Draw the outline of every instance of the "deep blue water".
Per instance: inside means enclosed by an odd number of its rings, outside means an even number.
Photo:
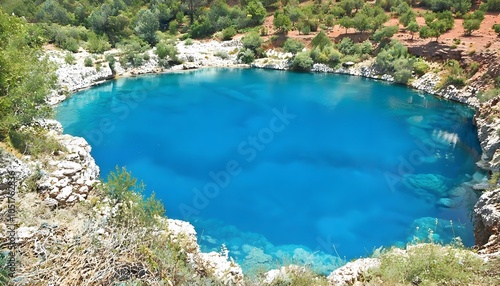
[[[473,244],[470,210],[477,197],[466,184],[477,170],[475,163],[480,155],[478,139],[471,121],[473,111],[462,105],[419,93],[400,86],[347,76],[241,69],[206,69],[190,72],[120,79],[75,94],[57,108],[57,119],[62,122],[66,133],[87,138],[104,178],[116,165],[125,167],[146,183],[148,192],[154,191],[164,203],[169,217],[189,220],[194,224],[204,250],[219,250],[223,243],[228,247],[231,256],[247,269],[276,267],[276,262],[311,264],[316,270],[326,273],[343,263],[338,257],[348,259],[368,255],[377,247],[405,244],[418,238],[447,242],[456,234],[467,245]]]

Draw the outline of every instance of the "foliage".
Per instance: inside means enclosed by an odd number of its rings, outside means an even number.
[[[65,54],[65,58],[64,58],[66,63],[72,65],[76,64],[76,59],[74,55],[70,52],[68,52]]]
[[[420,37],[423,38],[435,37],[437,42],[440,35],[454,27],[454,21],[453,14],[449,11],[438,13],[425,13],[424,18],[427,25],[420,29]]]
[[[242,38],[242,43],[244,48],[247,49],[252,50],[250,51],[256,52],[258,48],[260,48],[263,42],[262,38],[260,37],[259,33],[255,32],[251,32],[247,34]]]
[[[496,12],[500,11],[500,0],[487,0],[486,3],[486,4],[488,11]]]
[[[484,19],[484,12],[477,9],[474,13],[470,13],[465,15],[463,23],[463,27],[465,31],[465,35],[471,35],[473,31],[477,30],[479,29],[481,24]]]
[[[374,41],[378,42],[382,42],[384,40],[390,39],[394,34],[398,32],[399,29],[398,26],[386,26],[381,29],[377,30],[373,35],[372,37]]]
[[[494,24],[492,27],[492,28],[499,37],[500,35],[500,24]]]
[[[309,53],[310,52],[299,52],[294,58],[292,64],[292,68],[295,70],[307,71],[311,69],[314,63],[314,62]]]
[[[483,261],[473,253],[453,246],[443,246],[431,243],[411,246],[406,248],[406,254],[402,254],[400,251],[392,250],[386,252],[381,255],[381,264],[379,268],[371,271],[370,276],[378,277],[386,284],[400,284],[445,285],[476,285],[476,282],[487,280],[480,275],[483,270]]]
[[[375,63],[377,67],[380,71],[393,74],[396,82],[405,83],[411,78],[411,74],[413,70],[415,59],[409,55],[407,48],[404,45],[397,41],[393,41],[388,45],[383,48],[378,54],[376,58]]]
[[[468,67],[467,77],[469,77],[469,78],[476,74],[480,67],[480,64],[477,62],[471,62]]]
[[[302,51],[303,50],[305,46],[301,41],[290,38],[284,42],[283,48],[285,52],[289,52],[295,54]]]
[[[156,32],[159,28],[159,23],[158,14],[153,12],[148,9],[140,10],[137,16],[137,22],[134,30],[137,33],[138,37],[142,39],[152,45],[156,44],[157,41]]]
[[[25,128],[21,130],[11,130],[9,133],[10,142],[14,148],[23,154],[32,156],[36,158],[44,154],[56,154],[64,149],[59,142],[52,137],[47,136],[47,131],[41,128],[36,127],[32,128]]]
[[[102,53],[105,51],[109,50],[111,47],[111,45],[108,40],[107,35],[105,35],[105,34],[101,36],[96,34],[92,32],[93,33],[89,33],[87,45],[87,50],[92,53]]]
[[[418,32],[420,29],[420,27],[416,21],[411,21],[406,28],[411,34],[411,39],[412,41],[414,37],[414,33]]]
[[[418,75],[421,76],[428,72],[430,68],[428,64],[425,62],[421,60],[419,60],[414,62],[413,67],[414,72]]]
[[[321,49],[325,47],[325,46],[332,45],[332,42],[328,36],[324,31],[321,31],[312,39],[311,44],[313,48],[319,47]]]
[[[178,53],[177,48],[172,44],[163,42],[159,42],[156,46],[155,54],[156,53],[157,54],[159,59],[164,59],[168,57],[172,60],[177,61],[177,57]]]
[[[485,102],[493,98],[500,96],[500,88],[494,88],[496,89],[491,89],[489,90],[478,94],[478,96],[477,96],[480,101],[481,102]]]
[[[0,252],[0,285],[7,285],[8,279],[9,281],[9,276],[10,272],[8,268],[7,269],[8,258],[8,254],[4,252]]]
[[[457,60],[448,60],[445,65],[446,71],[446,73],[444,74],[442,82],[440,82],[439,87],[443,87],[448,85],[463,86],[465,85],[466,78],[465,77],[464,72],[460,64]]]
[[[119,206],[117,213],[113,218],[115,224],[121,226],[127,227],[150,226],[155,225],[157,217],[160,217],[164,215],[165,211],[163,204],[155,198],[154,192],[151,196],[144,198],[143,194],[145,187],[144,183],[132,177],[130,172],[127,171],[125,167],[121,168],[116,167],[115,171],[113,171],[108,175],[106,184],[103,186],[105,194],[115,201]]]
[[[252,25],[259,25],[263,23],[266,16],[266,10],[263,5],[261,1],[253,0],[252,0],[246,5],[245,10],[247,15],[249,15],[249,24]]]
[[[255,54],[253,50],[249,48],[248,48],[243,51],[239,53],[237,58],[243,63],[248,64],[252,63],[255,59]]]
[[[84,60],[84,66],[87,67],[91,67],[93,66],[93,62],[91,58],[90,57],[86,57]]]
[[[285,34],[291,29],[292,25],[292,23],[290,17],[280,10],[276,10],[275,14],[274,15],[273,23],[274,27],[278,30],[278,32]]]
[[[236,31],[234,27],[233,26],[229,26],[231,27],[226,28],[223,30],[222,31],[222,39],[225,41],[230,40],[236,35]]]

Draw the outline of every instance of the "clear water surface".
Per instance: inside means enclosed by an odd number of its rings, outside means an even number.
[[[477,170],[475,164],[481,154],[476,133],[471,121],[473,111],[464,106],[402,87],[356,77],[246,69],[204,69],[191,72],[118,79],[76,94],[57,107],[57,119],[62,122],[66,133],[87,138],[104,178],[116,165],[125,166],[165,203],[168,217],[188,220],[194,224],[203,250],[219,250],[224,243],[230,251],[230,255],[248,271],[273,268],[279,263],[306,263],[319,272],[327,273],[349,259],[369,255],[376,247],[406,244],[416,239],[449,242],[453,236],[459,236],[467,246],[473,244],[470,210],[477,197],[468,185]]]

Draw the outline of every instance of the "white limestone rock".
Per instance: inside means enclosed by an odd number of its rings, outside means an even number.
[[[341,267],[334,271],[328,276],[328,280],[331,285],[337,285],[341,286],[346,285],[350,285],[359,279],[361,275],[370,269],[375,268],[380,266],[380,260],[376,258],[364,258],[362,259],[358,259],[352,262],[347,263],[345,266]]]

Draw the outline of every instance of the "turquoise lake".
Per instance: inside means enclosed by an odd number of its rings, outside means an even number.
[[[154,191],[166,206],[166,216],[190,221],[195,227],[203,251],[220,251],[222,243],[230,250],[229,255],[248,272],[258,269],[276,268],[277,264],[297,263],[309,265],[318,272],[327,273],[353,258],[370,255],[379,246],[402,245],[417,240],[449,243],[454,236],[460,237],[466,246],[473,245],[473,228],[469,213],[478,196],[470,187],[471,179],[481,177],[475,163],[480,158],[481,152],[472,118],[474,111],[463,105],[444,100],[400,86],[356,77],[327,74],[298,73],[249,69],[205,69],[196,71],[118,79],[75,94],[57,108],[57,118],[62,124],[66,133],[83,137],[89,142],[103,178],[117,166],[124,166],[146,184],[148,193]]]

